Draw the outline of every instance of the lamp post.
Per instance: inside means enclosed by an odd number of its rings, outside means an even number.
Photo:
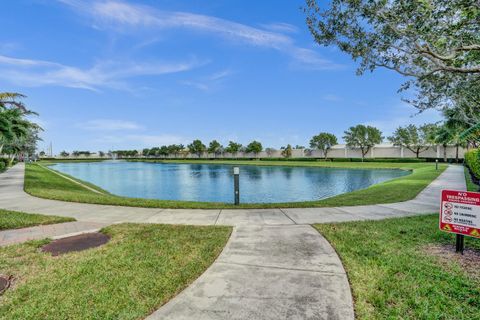
[[[435,160],[436,164],[436,170],[438,170],[438,161],[439,163],[438,159]]]
[[[239,205],[240,201],[239,182],[239,177],[240,169],[239,167],[235,167],[233,168],[234,182],[234,203],[235,205]]]

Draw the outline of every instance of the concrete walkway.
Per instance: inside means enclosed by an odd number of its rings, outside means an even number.
[[[398,217],[438,212],[441,189],[455,189],[462,190],[466,188],[462,166],[451,166],[413,200],[394,204],[328,208],[225,210],[149,209],[72,203],[35,198],[23,192],[24,167],[20,164],[0,175],[0,208],[36,213],[74,217],[79,221],[106,224],[129,222],[205,225],[230,225],[235,227],[231,239],[215,263],[189,287],[152,315],[151,319],[340,319],[353,319],[353,304],[347,277],[340,260],[328,242],[308,224],[319,222],[335,222]]]
[[[84,233],[95,232],[108,225],[109,224],[101,223],[76,221],[74,222],[70,222],[55,224],[37,226],[19,229],[0,231],[0,246],[5,246],[13,244],[22,243],[30,240],[50,238],[54,239],[76,235]]]

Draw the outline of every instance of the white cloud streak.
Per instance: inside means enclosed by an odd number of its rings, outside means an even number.
[[[184,85],[190,86],[198,89],[204,91],[209,91],[221,84],[225,79],[226,78],[232,74],[231,70],[225,69],[227,70],[222,70],[202,78],[198,80],[187,80],[180,82]]]
[[[298,28],[296,26],[286,23],[279,22],[279,23],[262,24],[261,26],[266,29],[269,30],[279,32],[294,33],[298,32]]]
[[[277,50],[289,55],[297,62],[316,70],[338,69],[343,66],[323,58],[315,51],[295,45],[294,39],[280,32],[292,32],[294,27],[288,24],[277,23],[265,26],[268,30],[256,28],[243,24],[215,17],[185,12],[163,11],[147,6],[130,4],[126,2],[114,0],[93,1],[59,0],[59,1],[92,18],[95,26],[100,26],[117,30],[143,28],[160,30],[178,28],[189,29],[214,34],[233,41]]]
[[[107,61],[98,62],[93,67],[84,69],[48,61],[14,58],[0,55],[0,79],[22,86],[31,86],[31,87],[48,85],[61,86],[75,88],[81,88],[96,91],[103,87],[107,87],[119,89],[128,89],[123,80],[139,76],[152,75],[161,75],[186,71],[205,63],[199,62],[195,59],[185,62],[164,63],[160,62],[143,63]]]
[[[338,102],[343,100],[340,96],[333,94],[326,94],[322,96],[322,100],[324,100],[330,102]]]
[[[92,120],[77,124],[76,127],[86,130],[91,131],[115,131],[136,130],[140,130],[144,129],[144,127],[134,122],[130,121],[121,120],[113,119],[96,119]]]

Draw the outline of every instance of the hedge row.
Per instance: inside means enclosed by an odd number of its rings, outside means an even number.
[[[480,149],[473,149],[475,150],[471,150],[466,153],[465,154],[465,162],[469,168],[471,173],[472,173],[477,180],[480,180]]]
[[[0,158],[0,172],[1,172],[5,171],[9,163],[9,160],[5,158]]]

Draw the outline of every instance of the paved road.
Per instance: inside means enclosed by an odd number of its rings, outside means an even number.
[[[23,192],[24,166],[18,165],[0,176],[0,208],[36,213],[51,214],[73,217],[82,223],[91,223],[104,225],[123,222],[136,222],[202,225],[230,225],[235,227],[231,239],[215,263],[187,289],[151,315],[152,319],[353,319],[353,304],[347,277],[340,260],[333,249],[325,239],[308,224],[319,222],[337,222],[407,216],[438,211],[440,190],[445,188],[462,190],[466,189],[462,166],[451,166],[413,200],[394,204],[349,207],[285,209],[217,210],[150,209],[70,203],[36,198]]]

